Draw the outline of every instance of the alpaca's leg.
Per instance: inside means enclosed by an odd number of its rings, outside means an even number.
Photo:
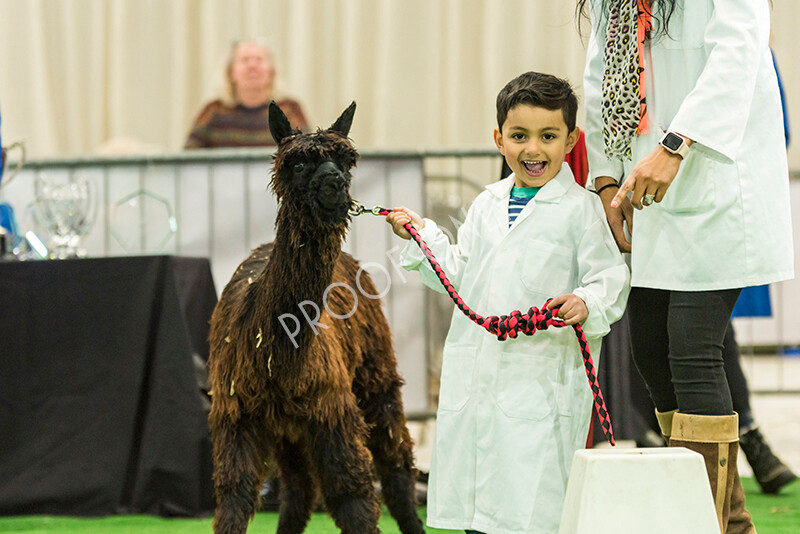
[[[214,452],[214,480],[217,505],[213,524],[215,534],[242,534],[246,532],[248,523],[255,513],[259,490],[262,485],[265,474],[265,450],[262,429],[253,417],[242,417],[235,424],[226,419],[216,424],[212,421],[211,430]]]
[[[280,502],[279,519],[277,534],[299,534],[303,532],[311,514],[317,495],[315,484],[311,475],[306,442],[291,443],[285,439],[277,443],[275,449],[275,459],[279,469],[280,489]]]
[[[406,424],[399,388],[383,395],[372,396],[362,407],[367,423],[373,425],[368,442],[368,446],[372,453],[375,466],[381,481],[383,499],[403,534],[417,534],[425,532],[417,512],[416,493],[415,489],[416,471],[414,467],[413,446]]]
[[[327,508],[336,524],[343,534],[378,534],[379,505],[371,475],[370,455],[363,443],[366,436],[366,428],[353,400],[347,403],[344,413],[338,416],[336,421],[324,421],[314,420],[309,423],[309,432],[313,442],[311,448],[317,467],[322,492]]]

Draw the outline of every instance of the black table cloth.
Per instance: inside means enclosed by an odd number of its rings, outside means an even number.
[[[213,508],[213,487],[211,479],[211,452],[207,423],[207,403],[198,386],[192,356],[208,359],[207,326],[217,298],[207,259],[161,256],[0,263],[0,515],[49,514],[92,516],[122,513],[141,513],[168,516],[193,516],[209,514]]]

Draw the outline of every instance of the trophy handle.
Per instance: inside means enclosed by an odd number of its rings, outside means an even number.
[[[10,174],[6,175],[0,184],[0,188],[10,183],[23,167],[26,159],[26,153],[24,143],[21,141],[17,141],[6,147],[2,147],[3,155],[3,165],[5,166],[7,160],[7,156],[10,151],[16,148],[20,150],[21,154],[14,169],[10,171]],[[5,175],[5,172],[1,173]]]

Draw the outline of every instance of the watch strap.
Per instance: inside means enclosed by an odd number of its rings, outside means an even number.
[[[659,142],[662,147],[669,152],[678,156],[684,159],[688,156],[690,148],[684,137],[673,132],[666,132]],[[675,139],[680,139],[680,144],[675,148],[671,147],[670,144],[674,144]]]

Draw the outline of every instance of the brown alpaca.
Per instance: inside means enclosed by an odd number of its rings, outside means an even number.
[[[353,534],[378,533],[379,505],[372,479],[371,460],[381,481],[384,500],[403,533],[424,533],[416,510],[412,442],[406,426],[400,390],[403,381],[397,372],[390,331],[377,299],[364,296],[379,294],[369,277],[341,247],[349,222],[351,171],[359,155],[347,138],[355,110],[354,102],[329,129],[307,134],[292,130],[283,112],[272,102],[269,111],[269,125],[277,145],[271,187],[279,201],[275,241],[257,248],[239,267],[224,290],[211,320],[209,369],[213,400],[209,419],[214,449],[214,479],[217,503],[214,533],[244,533],[256,510],[259,492],[271,460],[277,466],[280,485],[279,534],[302,533],[320,491],[327,509],[342,532]]]

